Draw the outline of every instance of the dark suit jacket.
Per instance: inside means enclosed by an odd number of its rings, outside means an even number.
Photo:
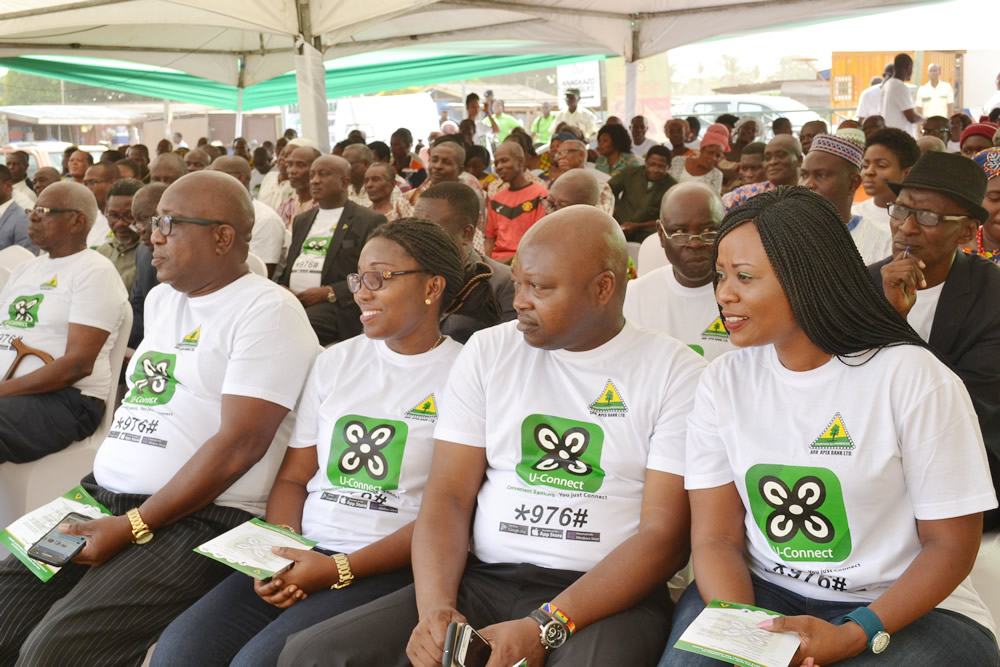
[[[337,319],[338,339],[342,340],[361,333],[360,312],[347,286],[346,275],[357,272],[360,251],[377,226],[386,222],[385,216],[347,200],[327,251],[321,274],[321,284],[332,287],[337,301],[331,304],[320,304],[312,308],[323,308]],[[284,270],[278,281],[283,286],[288,286],[294,264],[319,211],[318,206],[296,217],[292,226],[292,238]]]
[[[29,220],[26,213],[17,202],[11,200],[0,220],[0,249],[15,245],[21,245],[36,255],[40,252],[32,243],[27,234],[27,229],[29,225]]]
[[[928,344],[941,355],[965,384],[977,414],[988,451],[996,487],[1000,470],[1000,267],[985,259],[958,251],[946,280],[934,316]],[[882,292],[881,267],[892,261],[891,257],[869,266],[872,279]]]
[[[516,311],[513,306],[514,288],[510,267],[488,257],[484,257],[472,249],[465,265],[470,265],[477,262],[483,262],[492,268],[493,274],[489,282],[501,310],[500,322],[509,322],[517,317]],[[440,332],[463,344],[467,342],[473,333],[489,326],[485,323],[463,314],[455,313],[445,316],[440,323]]]
[[[145,245],[140,243],[136,250],[135,258],[136,266],[136,277],[129,299],[133,312],[133,322],[128,344],[129,348],[136,349],[144,338],[144,300],[153,287],[159,284],[156,275],[156,269],[151,265],[152,253]]]

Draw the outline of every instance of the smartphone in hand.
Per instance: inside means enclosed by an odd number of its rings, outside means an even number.
[[[490,657],[492,650],[488,642],[468,624],[452,622],[447,629],[442,660],[442,667],[485,667]]]
[[[91,521],[93,518],[72,511],[62,519],[44,536],[27,551],[30,557],[55,567],[62,567],[69,563],[82,549],[85,545],[87,540],[86,536],[66,535],[58,530],[59,526],[66,523],[79,523]]]

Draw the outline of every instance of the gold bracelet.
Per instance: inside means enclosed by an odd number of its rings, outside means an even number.
[[[271,524],[273,525],[293,533],[297,533],[293,527],[287,524]]]
[[[346,554],[336,554],[331,557],[335,561],[338,571],[338,581],[330,586],[331,590],[338,590],[346,587],[353,583],[354,576],[351,570],[349,559]]]

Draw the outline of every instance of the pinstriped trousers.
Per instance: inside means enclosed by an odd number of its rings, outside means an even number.
[[[99,568],[70,564],[44,584],[12,556],[0,564],[0,666],[117,665],[141,665],[148,647],[154,643],[162,630],[188,607],[232,572],[230,568],[193,552],[193,548],[249,519],[252,515],[239,509],[211,505],[190,516],[157,531],[154,539],[146,545],[129,545]],[[117,516],[141,504],[148,496],[113,493],[98,486],[91,473],[81,483],[95,498]]]

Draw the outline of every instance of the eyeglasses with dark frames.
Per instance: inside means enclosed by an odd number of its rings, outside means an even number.
[[[970,216],[964,215],[945,215],[927,210],[920,210],[896,203],[891,203],[886,206],[890,218],[899,221],[904,221],[912,214],[918,225],[926,227],[933,227],[938,225],[942,222],[954,222],[964,220]]]
[[[348,290],[352,293],[356,293],[360,290],[362,285],[370,291],[376,291],[383,288],[385,281],[397,276],[419,273],[430,273],[422,268],[415,270],[387,271],[368,271],[361,273],[352,273],[347,275]]]
[[[160,234],[165,237],[170,236],[174,223],[183,223],[199,225],[199,226],[228,225],[229,223],[219,221],[188,217],[169,215],[154,216],[149,219],[155,231],[159,230]]]

